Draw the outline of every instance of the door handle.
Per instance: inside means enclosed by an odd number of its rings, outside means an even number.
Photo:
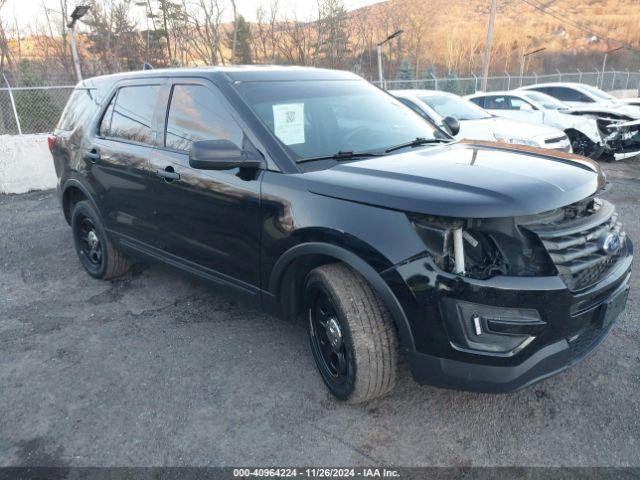
[[[93,148],[87,152],[85,152],[84,157],[84,158],[92,163],[96,163],[99,159],[100,160],[101,156],[97,148]]]
[[[175,180],[179,180],[180,178],[180,174],[174,171],[173,167],[169,166],[167,166],[164,170],[158,169],[156,170],[156,174],[160,177],[161,177],[167,182],[171,182]]]

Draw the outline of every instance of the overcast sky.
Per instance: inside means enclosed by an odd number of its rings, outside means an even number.
[[[53,10],[59,11],[59,0],[8,0],[7,4],[2,11],[2,15],[6,21],[13,23],[14,15],[18,20],[18,24],[21,29],[28,25],[33,24],[34,19],[43,16],[43,3],[47,7]],[[289,12],[295,9],[298,18],[305,19],[317,11],[317,0],[279,0],[280,8],[279,10],[284,13]],[[261,4],[267,6],[270,0],[237,0],[237,4],[238,12],[246,18],[250,20],[254,20],[257,7]],[[381,0],[344,0],[345,7],[350,10],[374,3],[378,3]],[[142,14],[144,7],[134,7],[137,18],[144,18]],[[76,2],[70,1],[70,5],[82,4],[81,0]],[[107,4],[110,0],[96,0]],[[229,8],[228,16],[230,17],[231,13]]]

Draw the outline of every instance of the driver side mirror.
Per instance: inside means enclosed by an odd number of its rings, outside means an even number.
[[[189,154],[189,165],[193,168],[205,170],[228,170],[236,168],[247,168],[258,169],[263,167],[264,163],[263,159],[256,153],[246,150],[241,149],[231,141],[225,139],[223,140],[206,140],[193,142]]]
[[[534,110],[532,106],[530,104],[526,103],[525,103],[520,106],[519,110],[522,111],[532,112]]]
[[[448,116],[443,118],[443,122],[444,124],[447,128],[452,136],[456,136],[459,133],[460,129],[460,125],[459,121],[456,117],[452,116]]]

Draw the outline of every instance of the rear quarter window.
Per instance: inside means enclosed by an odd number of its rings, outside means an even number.
[[[76,88],[69,99],[58,124],[57,129],[65,131],[72,131],[81,125],[87,125],[92,119],[99,107],[99,102],[96,89]]]

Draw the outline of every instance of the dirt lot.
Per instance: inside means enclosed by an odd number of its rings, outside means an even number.
[[[592,356],[575,368],[518,393],[497,396],[449,391],[416,385],[405,370],[393,395],[363,406],[345,406],[330,398],[314,368],[303,329],[229,300],[209,288],[156,267],[140,269],[114,282],[95,281],[82,271],[72,246],[71,232],[62,217],[53,191],[0,197],[0,465],[98,466],[189,465],[521,465],[640,466],[640,292],[636,268],[628,307],[610,336]],[[608,195],[617,204],[630,236],[640,240],[640,159],[605,165],[614,187]]]

